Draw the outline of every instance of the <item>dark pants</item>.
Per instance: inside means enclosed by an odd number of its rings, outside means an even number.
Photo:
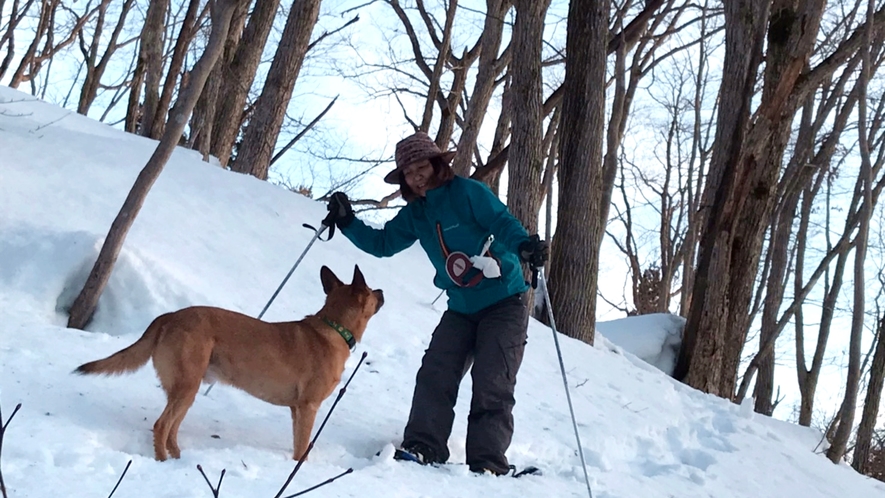
[[[515,404],[514,393],[516,378],[523,356],[526,342],[527,311],[519,296],[513,296],[473,314],[467,315],[449,310],[444,313],[433,335],[418,372],[409,420],[404,432],[404,448],[417,443],[426,445],[444,462],[450,457],[447,442],[452,430],[454,411],[460,383],[472,361],[473,392],[471,401],[466,442],[466,460],[471,469],[488,469],[501,473],[509,471],[505,453],[511,442],[514,427],[512,411]]]

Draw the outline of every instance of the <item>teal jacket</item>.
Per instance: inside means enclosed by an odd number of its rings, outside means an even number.
[[[524,279],[518,255],[518,245],[528,240],[528,234],[521,224],[484,183],[456,176],[453,180],[437,188],[427,191],[426,198],[420,198],[406,205],[381,229],[374,229],[357,219],[340,231],[360,249],[378,257],[389,257],[409,247],[418,239],[436,270],[434,285],[447,292],[449,310],[471,314],[513,295],[525,292],[529,288]],[[446,273],[446,254],[461,251],[469,257],[478,255],[491,234],[495,236],[488,253],[500,262],[501,276],[493,279],[484,278],[475,287],[459,287]]]

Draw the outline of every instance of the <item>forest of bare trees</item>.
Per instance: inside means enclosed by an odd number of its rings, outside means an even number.
[[[389,161],[393,143],[411,130],[427,131],[441,147],[455,150],[454,171],[488,183],[526,227],[553,241],[548,285],[559,331],[592,344],[596,319],[602,306],[624,315],[673,312],[687,319],[674,377],[699,390],[738,402],[751,398],[757,412],[821,428],[829,440],[827,456],[870,475],[882,476],[883,428],[877,423],[885,374],[885,212],[877,202],[885,184],[885,72],[885,0],[695,0],[484,0],[294,0],[0,0],[0,82],[158,143],[109,232],[89,280],[71,310],[69,326],[82,328],[88,323],[130,225],[175,147],[189,147],[220,167],[274,182],[318,199],[339,188],[359,195],[358,205],[372,210],[397,204],[398,193],[371,182],[371,168]],[[373,148],[339,139],[375,127],[403,131]],[[329,119],[345,99],[349,110],[366,105],[365,113]],[[838,379],[838,400],[821,392],[825,378]],[[602,274],[625,284],[621,288],[599,281]],[[339,83],[324,94],[318,81]]]

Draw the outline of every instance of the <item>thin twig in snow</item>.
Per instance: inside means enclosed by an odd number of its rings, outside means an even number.
[[[344,476],[353,472],[354,468],[348,468],[347,470],[340,474],[321,483],[316,485],[294,494],[284,497],[285,498],[294,498],[305,494],[309,492],[331,483],[340,478]]]
[[[198,470],[204,478],[211,491],[214,498],[218,498],[222,481],[226,471],[225,468],[221,471],[217,485],[213,487],[213,486],[206,475],[201,465],[197,465]]]
[[[114,494],[118,488],[125,476],[132,463],[132,462],[131,458],[125,467],[121,475],[116,484],[107,498],[111,498]]]
[[[17,404],[12,413],[4,424],[2,417],[2,411],[0,411],[0,433],[0,455],[2,455],[2,451],[3,441],[4,435],[9,424],[13,418],[20,409],[22,405],[21,403]],[[2,474],[2,468],[0,468],[0,494],[4,498],[8,498],[7,492]]]

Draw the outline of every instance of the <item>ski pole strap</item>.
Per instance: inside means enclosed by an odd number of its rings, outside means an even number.
[[[327,218],[322,221],[321,226],[322,228],[318,230],[318,229],[309,224],[305,223],[302,226],[311,230],[318,234],[318,238],[322,241],[328,241],[334,236],[335,230],[335,224],[333,221],[331,224],[327,223],[328,215]],[[327,238],[323,239],[319,236],[327,227],[329,231],[329,234]]]

